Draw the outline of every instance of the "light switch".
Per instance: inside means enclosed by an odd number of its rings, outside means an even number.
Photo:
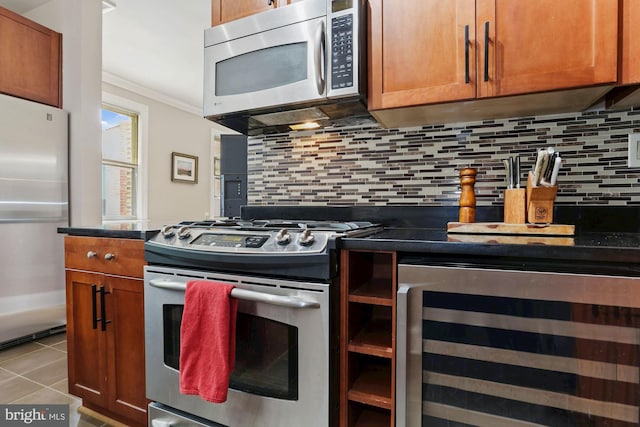
[[[632,134],[629,134],[628,151],[628,167],[640,167],[640,133],[636,133]]]

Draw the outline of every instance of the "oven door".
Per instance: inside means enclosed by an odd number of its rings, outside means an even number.
[[[204,116],[208,117],[269,107],[314,101],[326,98],[325,71],[326,56],[325,41],[325,25],[326,17],[323,16],[212,45],[206,45],[204,55]],[[220,31],[214,27],[211,31]]]
[[[313,426],[328,426],[329,420],[329,285],[253,278],[147,266],[145,270],[146,377],[147,397],[152,400],[180,410],[230,427],[261,426],[298,427],[302,425]],[[233,284],[237,288],[238,312],[236,331],[236,357],[235,368],[230,377],[230,388],[226,402],[219,404],[209,403],[197,396],[179,394],[179,367],[180,327],[184,303],[184,290],[188,280],[209,280]]]

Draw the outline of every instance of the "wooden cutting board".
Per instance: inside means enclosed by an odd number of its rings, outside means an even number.
[[[514,224],[494,222],[488,223],[471,223],[449,222],[447,225],[447,233],[454,233],[481,234],[502,234],[525,235],[539,235],[562,236],[571,236],[575,234],[575,226],[563,224]]]

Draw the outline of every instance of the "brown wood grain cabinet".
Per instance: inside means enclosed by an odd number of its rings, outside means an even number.
[[[619,33],[618,80],[619,86],[610,92],[607,96],[607,107],[619,109],[640,105],[640,24],[640,2],[636,0],[621,0],[620,5],[621,8],[619,16]]]
[[[346,250],[341,253],[341,301],[340,414],[340,427],[372,427],[393,426],[395,422],[395,339],[396,299],[396,256],[394,252],[375,252]]]
[[[62,55],[61,34],[25,18],[4,8],[0,7],[0,50],[2,57],[0,64],[0,92],[6,94],[61,108],[62,104]]]
[[[143,240],[65,236],[65,249],[69,392],[82,398],[85,406],[128,425],[147,426],[147,403],[145,387],[144,318],[143,271],[144,259]]]
[[[369,62],[369,109],[373,110],[553,91],[616,82],[618,21],[618,0],[538,0],[534,2],[506,0],[455,0],[444,2],[437,0],[369,0],[370,31]]]
[[[238,19],[294,3],[305,0],[244,0],[240,1],[236,0],[211,0],[212,26],[218,25]]]

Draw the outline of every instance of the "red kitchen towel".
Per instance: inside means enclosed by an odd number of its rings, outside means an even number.
[[[180,334],[180,392],[184,394],[198,395],[208,402],[221,403],[226,401],[230,374],[234,367],[235,359],[235,331],[237,307],[237,299],[230,297],[233,285],[207,281],[189,281],[187,285]]]

